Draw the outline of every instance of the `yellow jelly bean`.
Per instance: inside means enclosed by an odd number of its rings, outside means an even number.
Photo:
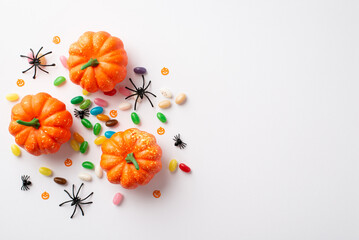
[[[83,96],[84,95],[88,95],[90,93],[84,89],[82,91]]]
[[[12,144],[11,146],[11,150],[14,155],[16,156],[20,156],[21,152],[20,148],[15,144]]]
[[[100,145],[104,143],[103,142],[107,139],[106,138],[105,136],[99,136],[101,137],[97,137],[94,141],[94,142],[96,145]]]
[[[70,142],[70,144],[74,151],[79,151],[80,147],[78,143],[77,144],[76,140],[72,139]]]
[[[175,159],[172,159],[169,164],[169,169],[172,173],[173,172],[176,170],[178,163]]]
[[[7,94],[6,97],[7,100],[13,102],[18,100],[19,99],[19,95],[15,93],[11,93],[13,94]]]
[[[51,176],[52,174],[52,170],[48,168],[44,167],[40,167],[39,170],[40,173],[46,176]]]

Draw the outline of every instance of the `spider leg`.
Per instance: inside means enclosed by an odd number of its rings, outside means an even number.
[[[36,59],[39,59],[47,55],[52,53],[52,51],[51,51],[47,53],[46,53]],[[36,55],[36,57],[37,57],[37,56]]]
[[[134,92],[138,92],[137,91],[127,87],[124,87],[127,89]]]
[[[47,65],[39,64],[39,66],[56,66],[55,63],[53,64]]]
[[[140,95],[137,95],[135,102],[134,110],[136,110],[137,102],[138,99]]]
[[[37,53],[35,57],[36,58],[38,58],[38,56],[40,52],[43,48],[42,46]]]
[[[34,60],[35,56],[34,52],[30,47],[30,51],[32,52],[32,56]]]
[[[145,82],[144,75],[142,75],[143,85],[142,89],[143,88],[144,90],[145,86]]]
[[[78,204],[79,207],[82,213],[82,216],[84,216],[84,212],[80,204]]]
[[[20,57],[24,57],[30,59],[30,60],[34,60],[34,59],[27,56],[21,55],[20,56]]]
[[[149,101],[152,107],[154,107],[152,102],[149,97],[145,94],[144,95]]]
[[[35,68],[33,69],[35,69],[33,77],[34,80],[36,77],[36,72],[37,68],[34,64]]]
[[[138,95],[137,93],[130,95],[125,98],[126,99],[127,99],[133,96]]]
[[[73,198],[67,190],[64,190],[68,195],[72,200]]]
[[[46,73],[49,73],[47,71],[43,69],[39,66],[37,66],[39,69]]]
[[[83,182],[80,186],[80,187],[77,192],[76,197],[78,197],[78,195],[81,189],[84,184]]]
[[[22,72],[22,73],[26,73],[28,71],[35,66],[33,64],[31,67]]]
[[[144,89],[144,90],[148,90],[146,89],[150,86],[151,82],[150,80],[148,84]]]
[[[61,206],[65,204],[73,201],[74,200],[72,200],[68,200],[70,201],[66,201],[58,205]]]
[[[22,175],[21,178],[21,180],[24,180],[25,176],[26,175]]]
[[[134,83],[133,82],[131,78],[129,78],[129,80],[133,86],[134,86],[137,91],[138,89]]]
[[[158,97],[156,95],[148,91],[145,91],[145,93],[148,93],[154,96],[154,97]]]
[[[25,176],[25,180],[28,180],[30,176],[26,175]]]
[[[76,204],[74,209],[73,213],[70,218],[72,218],[74,215],[76,211],[78,204]]]
[[[82,203],[81,201],[81,204],[92,204],[94,202],[88,202]]]
[[[80,202],[84,201],[85,200],[94,194],[92,193],[94,192],[90,193],[86,198],[80,200]]]

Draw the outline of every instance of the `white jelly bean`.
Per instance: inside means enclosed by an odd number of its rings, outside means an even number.
[[[92,180],[92,176],[90,174],[84,173],[80,173],[78,176],[81,180],[86,181],[88,182]]]
[[[168,98],[172,98],[172,94],[169,89],[165,88],[161,88],[160,91],[160,92],[164,97]]]
[[[113,199],[113,203],[116,205],[119,205],[121,202],[123,198],[123,195],[120,193],[116,193]]]
[[[175,100],[176,104],[183,104],[186,100],[187,97],[186,96],[184,93],[182,93],[178,95]]]
[[[129,110],[132,106],[131,103],[127,102],[124,102],[119,105],[119,109],[123,111]]]
[[[95,167],[95,173],[98,178],[102,178],[103,176],[103,170],[99,164],[98,163]]]
[[[159,102],[158,105],[160,108],[165,109],[170,107],[171,106],[171,102],[168,100],[163,100]]]

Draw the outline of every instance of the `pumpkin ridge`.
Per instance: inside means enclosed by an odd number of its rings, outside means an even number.
[[[42,104],[41,109],[39,112],[40,114],[41,116],[41,114],[43,110],[43,108],[49,99],[48,95],[46,101]],[[34,97],[32,97],[32,108],[35,109],[33,108],[34,102]],[[39,116],[35,116],[33,117],[38,118]],[[42,93],[38,93],[36,96],[35,94],[35,98],[38,94],[40,94]],[[40,122],[40,119],[39,120]]]
[[[54,114],[58,112],[56,110],[56,112],[52,114],[47,117],[42,116],[47,114],[43,113],[46,105],[47,108],[47,105],[50,105],[49,101],[52,99],[54,99],[56,98],[48,98],[46,102],[44,103],[41,111],[38,117],[37,115],[38,120],[39,119],[41,125],[41,122]],[[60,101],[56,99],[56,100],[54,103],[51,104],[58,104]],[[66,111],[66,107],[65,105],[65,109]]]
[[[33,97],[32,95],[28,95],[24,97],[20,103],[21,107],[26,115],[30,116],[31,119],[35,117],[32,112],[33,110],[32,105],[32,101]],[[29,106],[28,102],[30,102],[31,104],[31,106]],[[31,101],[29,101],[29,98],[31,98]],[[31,107],[31,109],[27,109],[29,108]]]
[[[25,128],[20,132],[15,134],[15,139],[16,143],[23,147],[25,145],[26,141],[24,143],[20,144],[17,140],[18,140],[17,136],[22,133],[22,132],[26,130],[28,132],[27,134],[22,136],[21,134],[21,138],[23,138],[27,139],[32,132],[33,131],[36,129],[26,128]]]
[[[99,56],[98,57],[99,53],[101,53],[101,52],[108,41],[111,41],[111,38],[113,38],[113,36],[109,36],[103,43],[101,47],[98,51],[96,55],[96,58],[100,57]],[[101,55],[103,55],[102,53]]]
[[[102,47],[107,40],[108,39],[112,36],[106,32],[102,31],[94,33],[92,40],[94,42],[92,43],[93,45],[94,50],[95,50],[96,48],[96,52],[94,51],[94,54],[96,56],[98,56],[98,54],[100,51]],[[99,35],[101,35],[102,38],[106,37],[106,40],[102,42],[103,43],[99,46],[96,45],[94,39]]]
[[[54,113],[45,118],[41,119],[40,122],[40,126],[44,125],[42,124],[41,123],[44,123],[48,118],[52,117],[57,114],[63,113],[64,112],[68,112],[66,109],[58,112],[56,112]],[[52,125],[45,124],[44,126],[51,127],[55,127]],[[66,127],[61,127],[64,129],[66,129]]]
[[[117,149],[121,148],[120,147],[117,143],[117,142],[110,139],[109,140],[109,144],[113,144],[111,145]],[[120,156],[126,155],[122,153],[123,152],[117,153],[119,152],[112,152],[114,153],[111,155]]]

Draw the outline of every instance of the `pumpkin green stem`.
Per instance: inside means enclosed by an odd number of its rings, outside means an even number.
[[[30,122],[22,121],[23,120],[18,120],[16,121],[17,123],[25,126],[29,126],[33,127],[37,129],[40,127],[40,123],[38,119],[37,118],[33,118]]]
[[[129,153],[125,159],[127,163],[133,163],[137,171],[138,169],[139,171],[139,166],[134,156],[133,157],[133,153]]]
[[[81,70],[87,69],[86,68],[91,66],[92,67],[97,67],[95,66],[99,65],[99,63],[97,59],[96,58],[92,59],[94,58],[90,58],[90,59],[87,63],[82,66],[81,65]]]

